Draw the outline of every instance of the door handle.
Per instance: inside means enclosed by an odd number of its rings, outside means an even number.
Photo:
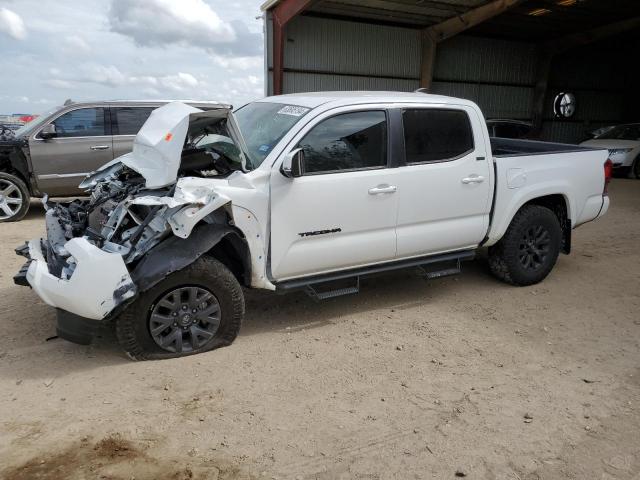
[[[385,185],[379,185],[375,187],[369,189],[368,192],[371,195],[385,194],[390,193],[394,193],[398,190],[396,186],[384,184]]]
[[[95,146],[91,146],[90,149],[95,151],[98,150],[106,150],[110,148],[108,145],[93,145]]]
[[[461,181],[463,184],[480,183],[481,183],[486,179],[482,176],[481,176],[473,174],[468,177],[463,178]]]

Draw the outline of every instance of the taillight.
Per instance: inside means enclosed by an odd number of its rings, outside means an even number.
[[[608,185],[612,177],[613,173],[613,163],[611,159],[607,159],[604,164],[604,182],[603,195],[607,194],[608,192]]]

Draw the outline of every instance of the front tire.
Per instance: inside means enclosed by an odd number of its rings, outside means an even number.
[[[202,257],[189,266],[168,276],[158,284],[145,292],[116,319],[116,334],[120,344],[131,358],[138,360],[174,358],[200,353],[229,345],[234,341],[239,331],[245,310],[242,288],[232,273],[220,262],[210,257]]]
[[[556,262],[560,251],[562,240],[562,230],[557,217],[550,209],[537,205],[526,205],[517,212],[502,239],[495,245],[489,249],[489,265],[494,276],[507,283],[519,286],[524,286],[539,283],[549,274]]]
[[[0,223],[5,222],[13,222],[21,220],[27,214],[30,204],[30,196],[29,191],[26,185],[19,177],[5,172],[0,172]]]

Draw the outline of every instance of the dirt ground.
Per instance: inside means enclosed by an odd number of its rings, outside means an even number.
[[[184,359],[135,363],[125,358],[111,335],[86,348],[54,338],[54,311],[27,288],[14,286],[11,279],[22,263],[12,248],[43,231],[42,207],[35,207],[24,222],[0,226],[0,478],[9,480],[144,479],[393,479],[449,478],[530,480],[539,479],[640,479],[640,181],[616,179],[610,187],[612,206],[606,218],[575,230],[572,256],[562,256],[549,278],[535,287],[509,287],[491,278],[482,259],[467,264],[463,275],[427,282],[409,271],[363,280],[361,294],[317,303],[301,294],[282,296],[247,291],[247,315],[240,337],[228,348]]]

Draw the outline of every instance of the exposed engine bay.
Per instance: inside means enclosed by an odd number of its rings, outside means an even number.
[[[203,139],[223,136],[218,133],[204,132],[194,138],[188,138],[181,156],[181,164],[178,171],[179,178],[177,183],[163,188],[148,189],[143,176],[121,163],[116,163],[101,171],[98,179],[91,175],[83,184],[91,196],[87,199],[77,200],[67,203],[57,203],[51,206],[47,214],[47,227],[51,252],[62,278],[70,278],[74,269],[74,263],[66,261],[70,254],[64,250],[64,243],[76,237],[84,237],[91,243],[105,252],[121,254],[126,264],[134,262],[172,233],[170,219],[181,210],[205,205],[205,197],[192,198],[193,202],[188,201],[185,196],[193,193],[179,181],[183,178],[224,178],[238,169],[239,163],[222,153],[223,147],[230,156],[237,154],[235,145],[224,141],[202,143]],[[219,213],[209,214],[201,220],[207,223],[225,222],[225,217]]]

